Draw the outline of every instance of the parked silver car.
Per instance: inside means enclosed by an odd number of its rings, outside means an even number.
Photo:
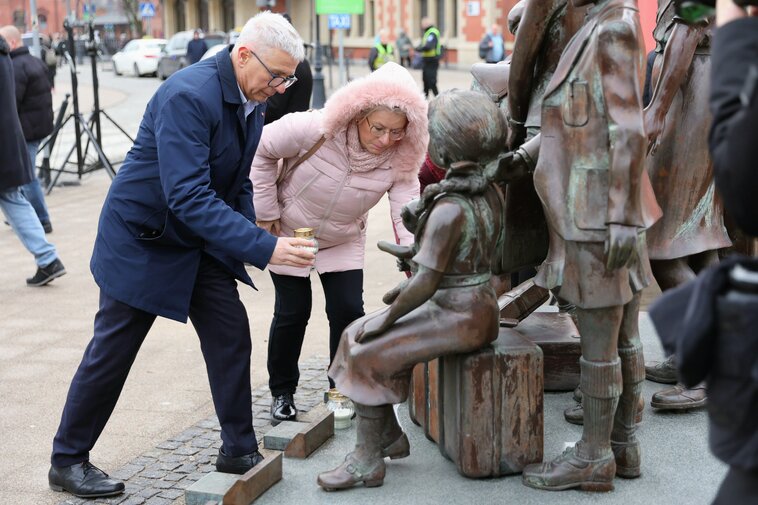
[[[186,56],[188,44],[193,37],[194,30],[178,32],[171,37],[165,47],[158,62],[157,72],[157,76],[164,80],[174,73],[190,64]],[[205,34],[204,39],[208,48],[215,45],[226,43],[227,35],[223,32],[210,32]]]

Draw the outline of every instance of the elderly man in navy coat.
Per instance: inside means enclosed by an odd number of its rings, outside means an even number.
[[[94,322],[94,336],[73,379],[53,446],[49,482],[51,488],[87,498],[120,494],[125,486],[89,463],[89,454],[113,410],[137,352],[157,315],[184,322],[189,317],[199,337],[223,442],[216,461],[218,471],[242,474],[261,461],[252,422],[250,375],[251,344],[248,317],[237,292],[237,280],[253,285],[242,264],[248,263],[262,269],[269,265],[309,266],[315,256],[301,247],[313,244],[303,239],[274,237],[256,226],[249,170],[262,131],[266,98],[281,92],[295,80],[292,74],[304,55],[302,39],[282,16],[263,12],[247,22],[235,46],[179,72],[161,86],[147,106],[135,143],[112,185],[103,207],[90,268],[100,289],[100,306]]]

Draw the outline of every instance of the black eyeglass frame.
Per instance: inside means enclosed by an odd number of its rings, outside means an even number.
[[[296,76],[292,75],[285,77],[280,76],[272,72],[269,68],[252,49],[248,49],[251,53],[271,76],[271,80],[268,82],[268,86],[274,88],[278,87],[284,84],[286,89],[292,85],[298,80]]]

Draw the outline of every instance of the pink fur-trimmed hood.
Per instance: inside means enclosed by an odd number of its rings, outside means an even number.
[[[390,162],[396,179],[403,180],[416,177],[427,150],[429,141],[427,112],[428,105],[416,82],[407,70],[394,62],[388,62],[367,76],[354,80],[333,93],[323,109],[322,133],[330,137],[334,137],[345,131],[349,123],[362,112],[383,104],[391,108],[398,107],[405,112],[408,120],[406,135],[397,145],[397,150]]]

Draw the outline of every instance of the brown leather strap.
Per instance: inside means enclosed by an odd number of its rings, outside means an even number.
[[[288,172],[290,172],[310,157],[322,146],[326,139],[326,135],[322,135],[320,139],[304,154],[289,168],[283,167],[277,178],[277,187],[281,181],[282,182]]]

